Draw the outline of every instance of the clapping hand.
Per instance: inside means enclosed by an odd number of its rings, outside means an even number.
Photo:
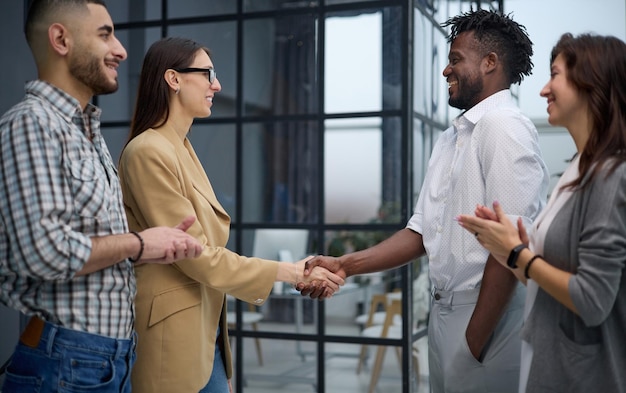
[[[506,260],[510,252],[513,248],[521,243],[528,244],[528,236],[520,216],[515,226],[506,215],[500,205],[497,201],[493,203],[493,211],[486,206],[478,205],[475,211],[475,216],[469,215],[461,215],[456,218],[461,226],[476,237],[477,241],[491,253],[499,263],[506,266]]]

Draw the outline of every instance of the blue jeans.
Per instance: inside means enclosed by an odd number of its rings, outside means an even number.
[[[222,358],[220,348],[216,341],[215,348],[214,363],[212,373],[210,378],[207,384],[199,393],[229,393],[228,381],[225,370],[225,367]],[[220,330],[219,332],[219,326],[217,336],[219,337]]]
[[[62,393],[77,392],[117,392],[131,393],[130,371],[135,359],[135,349],[136,339],[117,339],[63,328],[46,322],[37,346],[33,348],[22,343],[18,343],[6,372],[5,381],[1,391],[5,393],[47,393],[58,392]]]

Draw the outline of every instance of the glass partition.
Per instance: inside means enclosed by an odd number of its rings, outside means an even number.
[[[244,40],[243,45],[243,110],[245,116],[288,115],[317,113],[318,99],[316,45],[317,17],[313,14],[288,15],[277,15],[271,18],[254,19],[244,22],[243,27]]]
[[[237,219],[236,201],[237,201],[235,177],[238,165],[236,158],[236,134],[235,127],[231,124],[206,124],[201,123],[193,125],[188,135],[188,137],[198,158],[201,162],[205,172],[210,181],[217,198],[220,203],[233,220]]]
[[[125,0],[106,0],[107,8],[115,24],[134,22],[149,20],[157,20],[162,18],[162,12],[161,2],[144,0],[135,0],[131,1]]]
[[[311,223],[317,221],[318,191],[318,163],[316,159],[319,153],[317,123],[304,121],[296,122],[277,122],[255,123],[245,124],[243,130],[243,153],[241,163],[244,169],[243,196],[243,221],[248,222],[283,223]]]

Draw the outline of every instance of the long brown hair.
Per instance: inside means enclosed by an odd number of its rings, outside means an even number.
[[[166,70],[177,68],[186,68],[190,66],[199,50],[203,50],[210,55],[209,49],[190,39],[175,37],[168,37],[155,42],[150,47],[145,55],[140,76],[138,91],[129,136],[126,144],[141,133],[150,128],[155,128],[164,124],[169,119],[170,88],[164,77]]]
[[[579,169],[579,177],[565,186],[572,188],[587,186],[610,159],[608,174],[612,173],[618,166],[626,160],[626,44],[616,37],[585,34],[575,37],[568,33],[563,35],[551,52],[551,65],[559,54],[564,58],[567,70],[567,78],[583,97],[587,99],[592,122],[592,128],[589,138],[580,154]]]

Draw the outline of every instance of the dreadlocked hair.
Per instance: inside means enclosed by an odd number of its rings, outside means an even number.
[[[451,25],[451,32],[447,37],[448,43],[452,43],[460,33],[473,31],[475,36],[478,48],[485,56],[491,52],[496,53],[502,62],[510,84],[521,82],[525,76],[529,76],[532,72],[533,64],[531,60],[533,53],[532,47],[533,43],[529,38],[525,27],[512,20],[510,14],[504,15],[498,12],[480,9],[475,11],[470,11],[451,18],[440,25],[445,28]]]

